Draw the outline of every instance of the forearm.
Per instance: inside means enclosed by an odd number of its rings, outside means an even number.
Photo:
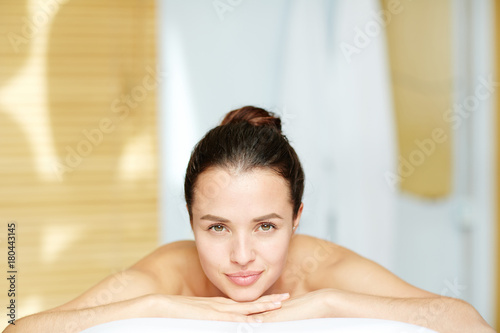
[[[29,333],[33,332],[42,333],[76,333],[96,325],[107,322],[124,319],[155,316],[150,312],[156,308],[156,298],[153,294],[132,299],[109,304],[95,307],[76,310],[43,312],[25,317],[15,321],[15,325],[10,324],[3,332],[6,333]]]
[[[463,301],[446,297],[426,298],[390,298],[352,293],[340,292],[336,290],[332,290],[328,302],[332,317],[364,317],[400,321],[429,328],[441,333],[456,332],[462,332],[466,333],[475,332],[495,332],[471,305]]]

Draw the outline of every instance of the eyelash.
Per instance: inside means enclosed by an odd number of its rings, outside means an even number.
[[[271,226],[273,230],[274,229],[277,229],[277,226],[274,224],[270,222],[266,222],[262,223],[258,226],[260,227],[264,225]],[[208,230],[215,228],[213,227],[221,226],[225,228],[226,227],[222,224],[215,224],[208,227]],[[217,231],[213,230],[217,233],[221,233],[223,231]],[[272,230],[267,230],[269,231],[264,231],[265,233],[269,232]]]

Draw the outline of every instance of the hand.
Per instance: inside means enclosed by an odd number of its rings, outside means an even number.
[[[275,310],[281,307],[281,301],[288,299],[289,294],[275,294],[263,296],[253,302],[237,302],[228,298],[220,297],[197,297],[170,295],[165,295],[168,304],[165,310],[163,301],[157,310],[167,312],[159,315],[171,318],[228,321],[247,322],[251,321],[249,315]]]
[[[327,298],[331,295],[331,289],[320,289],[283,302],[282,307],[273,311],[268,311],[258,314],[249,315],[248,317],[251,317],[251,321],[260,322],[272,322],[319,318],[324,318],[328,317],[332,310],[328,308]]]

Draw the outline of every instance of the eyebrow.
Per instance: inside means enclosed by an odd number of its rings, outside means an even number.
[[[209,214],[208,214],[201,217],[202,220],[208,220],[218,222],[222,222],[226,223],[230,222],[229,220],[222,217],[216,216]],[[259,222],[265,220],[271,219],[272,218],[276,218],[283,219],[281,216],[275,213],[271,213],[266,215],[254,218],[252,222]]]

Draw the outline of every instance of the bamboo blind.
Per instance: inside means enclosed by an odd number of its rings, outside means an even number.
[[[155,0],[16,0],[0,2],[0,211],[1,267],[6,267],[7,248],[6,244],[7,222],[16,221],[17,318],[65,303],[108,275],[129,266],[157,246],[158,231],[157,201],[156,88],[161,78],[156,68],[156,39]],[[2,277],[0,289],[2,304],[8,304],[6,279]],[[0,326],[7,324],[7,319],[2,319]]]
[[[451,5],[449,1],[436,1],[430,0],[395,2],[391,0],[381,0],[386,14],[388,46],[393,87],[394,105],[398,134],[399,154],[398,159],[399,164],[398,173],[401,189],[421,196],[433,198],[447,196],[451,192],[452,144],[452,126],[455,122],[451,119],[453,81],[451,65],[452,61],[451,48]]]

